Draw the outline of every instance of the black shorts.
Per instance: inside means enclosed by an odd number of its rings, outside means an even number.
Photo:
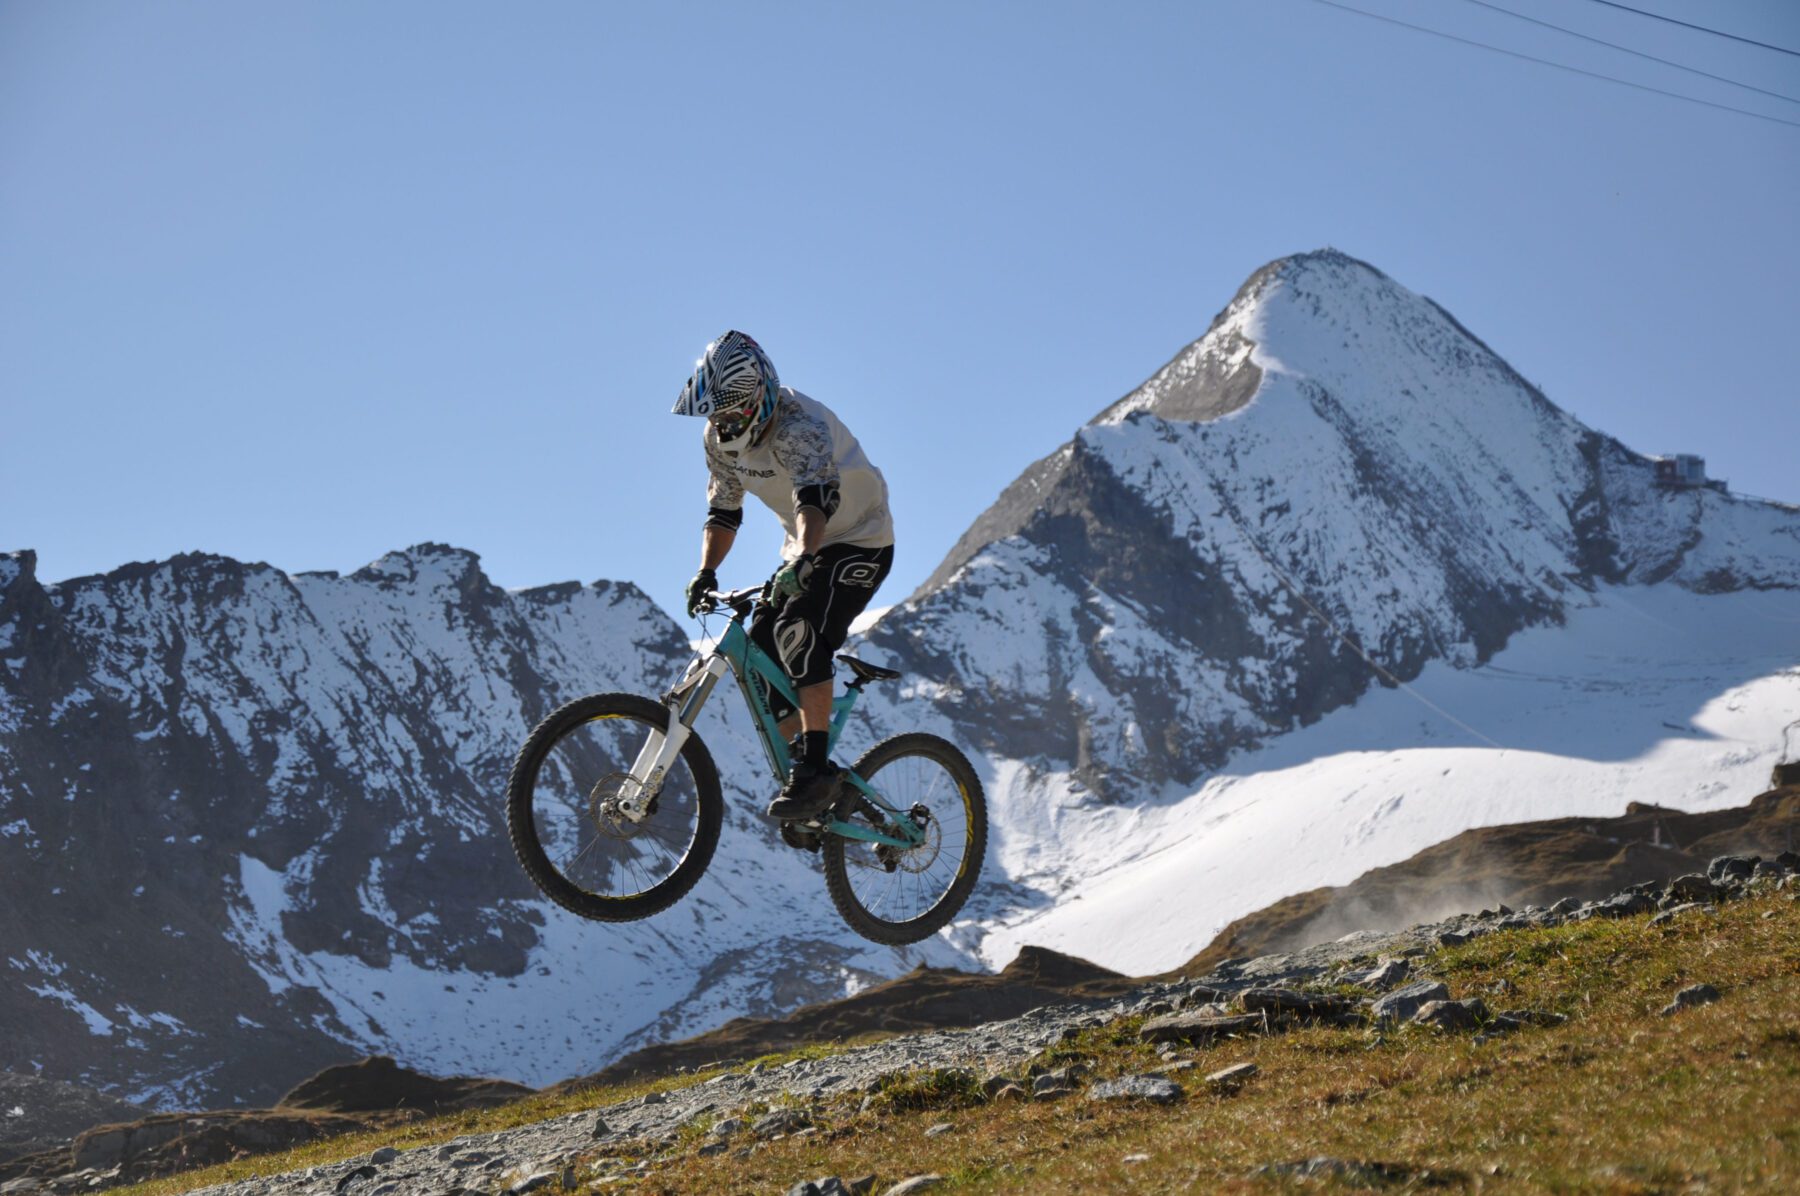
[[[868,548],[834,544],[818,551],[806,591],[783,601],[767,603],[756,609],[749,636],[762,650],[779,663],[797,687],[829,681],[833,676],[833,657],[846,641],[852,621],[865,610],[892,566],[894,547]],[[777,697],[774,704],[786,707]],[[778,718],[786,711],[776,710]]]

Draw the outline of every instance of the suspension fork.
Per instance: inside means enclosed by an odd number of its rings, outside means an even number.
[[[640,822],[649,812],[668,774],[692,732],[692,725],[720,679],[730,668],[722,655],[715,653],[707,658],[691,661],[683,677],[662,699],[669,712],[668,731],[652,729],[632,765],[629,774],[635,783],[618,802],[619,812],[634,822]]]

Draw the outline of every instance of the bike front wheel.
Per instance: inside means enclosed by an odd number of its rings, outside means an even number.
[[[830,834],[824,836],[822,855],[828,891],[841,916],[860,935],[888,946],[917,942],[941,930],[963,906],[978,878],[986,847],[987,819],[984,791],[970,762],[953,744],[933,734],[913,733],[894,737],[872,747],[855,765],[855,771],[902,816],[923,829],[924,839],[916,848],[900,849]],[[847,820],[892,834],[893,818],[865,801]]]
[[[715,766],[698,735],[690,735],[641,819],[629,817],[620,800],[640,796],[629,772],[650,735],[667,732],[669,710],[641,696],[614,693],[579,698],[552,712],[530,735],[511,769],[507,797],[508,829],[515,853],[531,880],[558,905],[586,918],[612,922],[642,919],[668,908],[692,889],[710,862],[720,834],[723,804]]]

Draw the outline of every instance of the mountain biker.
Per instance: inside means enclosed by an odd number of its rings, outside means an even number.
[[[717,589],[716,571],[736,541],[746,489],[776,513],[786,533],[781,564],[770,580],[751,624],[750,638],[785,670],[796,689],[799,711],[769,693],[784,738],[802,732],[787,782],[766,813],[785,822],[813,818],[832,803],[840,770],[827,757],[833,689],[833,656],[889,571],[893,556],[893,530],[885,481],[846,426],[824,404],[780,383],[772,361],[752,337],[733,329],[707,345],[672,412],[706,418],[703,440],[709,477],[700,569],[686,589],[687,612],[693,616],[707,593]]]

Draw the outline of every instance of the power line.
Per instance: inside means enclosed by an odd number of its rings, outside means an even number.
[[[1209,481],[1222,510],[1233,524],[1240,536],[1275,574],[1285,587],[1342,642],[1384,679],[1445,719],[1493,748],[1504,752],[1506,747],[1465,722],[1386,669],[1319,607],[1304,592],[1275,561],[1243,524],[1219,479],[1208,470]]]
[[[1639,15],[1736,41],[1757,46],[1800,58],[1800,52],[1747,38],[1632,7],[1612,0],[1593,0],[1593,2]]]
[[[1740,87],[1792,103],[1800,103],[1800,99],[1778,92],[1768,90],[1727,77],[1713,74],[1678,62],[1662,58],[1573,30],[1490,3],[1486,0],[1467,0],[1467,2],[1528,22],[1564,33],[1588,41],[1711,79]]]
[[[1506,49],[1342,4],[1332,0],[1312,0],[1319,4],[1496,53],[1647,92],[1791,127],[1800,128],[1800,122],[1793,121],[1661,89]]]

